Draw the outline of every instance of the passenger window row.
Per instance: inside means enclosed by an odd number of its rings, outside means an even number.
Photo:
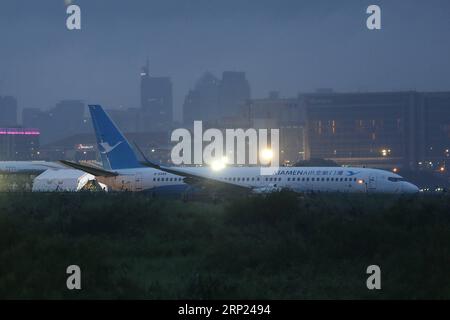
[[[227,181],[260,181],[260,178],[258,177],[254,178],[256,177],[241,177],[223,177],[219,179],[221,179]]]
[[[352,182],[352,181],[356,182],[358,178],[331,178],[327,177],[327,178],[321,177],[323,178],[319,178],[311,177],[313,178],[305,177],[290,178],[290,177],[286,179],[288,182],[293,181],[291,182],[298,181],[307,182],[311,181],[326,182],[324,181],[330,182],[328,181],[335,182]],[[259,177],[231,177],[223,177],[219,179],[227,181],[240,182],[260,181]],[[153,178],[153,181],[159,181],[164,182],[164,181],[168,182],[181,181],[184,179],[183,178],[175,177],[167,177],[165,178]],[[280,181],[283,179],[280,177],[267,177],[263,180],[272,182],[273,181]]]
[[[326,177],[319,178],[311,177],[313,178],[306,177],[289,178],[286,180],[289,181],[304,181],[302,182],[309,181],[321,181],[344,182],[356,182],[357,178],[356,177],[352,178],[342,178],[344,177],[338,178],[331,177],[324,178]],[[248,177],[222,177],[221,180],[230,181],[244,181],[242,182],[249,181],[260,181],[259,177],[255,178],[255,177],[250,178]],[[265,180],[263,181],[271,181],[269,182],[276,181],[282,181],[282,177],[267,177],[263,179]]]
[[[169,182],[176,181],[182,181],[183,179],[184,178],[170,177],[172,178],[167,177],[165,178],[153,178],[153,181],[164,181],[168,182],[171,181]]]
[[[353,181],[356,182],[357,180],[357,178],[335,178],[331,177],[333,178],[326,177],[328,178],[321,177],[323,178],[313,178],[315,177],[311,178],[311,181],[321,181],[326,182],[324,181],[330,182],[328,181],[335,182],[340,182],[344,181],[345,182],[349,182]],[[287,181],[310,181],[310,178],[301,177],[303,178],[297,177],[299,178],[287,178]]]

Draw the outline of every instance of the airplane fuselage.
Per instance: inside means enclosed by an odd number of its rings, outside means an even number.
[[[222,170],[214,171],[208,167],[177,167],[178,170],[214,180],[226,182],[230,184],[246,187],[256,193],[263,193],[283,189],[288,189],[298,192],[340,192],[363,193],[413,193],[418,192],[418,187],[406,181],[400,176],[391,172],[377,169],[340,167],[281,167],[269,175],[262,174],[260,167],[228,167]],[[116,169],[118,176],[112,177],[97,177],[99,181],[109,186],[111,190],[120,191],[181,191],[188,187],[183,177],[155,169],[149,168]]]

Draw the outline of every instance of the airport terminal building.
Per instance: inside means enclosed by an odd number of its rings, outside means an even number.
[[[445,160],[449,157],[450,139],[450,92],[442,93],[395,92],[380,92],[382,93],[306,94],[299,97],[305,107],[307,115],[307,148],[306,153],[308,158],[318,158],[331,159],[341,164],[350,165],[363,165],[387,169],[404,168],[415,170],[425,165],[438,167],[445,166]]]
[[[250,100],[247,105],[250,122],[258,123],[271,121],[281,129],[287,127],[298,128],[289,141],[297,139],[295,153],[289,152],[285,157],[285,163],[294,163],[303,158],[298,156],[304,153],[304,159],[330,159],[342,165],[363,166],[393,170],[407,169],[414,170],[424,168],[434,170],[445,170],[450,154],[450,92],[418,92],[414,91],[392,92],[337,93],[330,91],[326,92],[299,94],[297,98],[285,99],[274,97]]]

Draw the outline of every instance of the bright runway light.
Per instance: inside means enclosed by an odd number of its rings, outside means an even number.
[[[219,171],[224,169],[225,168],[228,161],[229,160],[225,157],[224,157],[221,159],[212,161],[211,165],[211,169],[214,171]]]
[[[261,151],[261,158],[266,161],[269,161],[273,159],[273,151],[270,149],[265,149]]]

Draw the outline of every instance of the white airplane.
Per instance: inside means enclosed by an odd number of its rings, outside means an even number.
[[[130,144],[102,108],[98,105],[90,105],[89,107],[103,164],[103,168],[84,165],[68,161],[60,161],[65,165],[94,175],[98,181],[107,185],[111,190],[122,191],[149,191],[157,193],[170,192],[183,192],[193,186],[216,187],[225,187],[255,193],[266,193],[286,189],[298,192],[345,192],[368,193],[415,193],[419,191],[418,187],[396,174],[391,172],[377,169],[342,167],[281,167],[271,175],[262,175],[260,167],[226,167],[220,170],[214,170],[209,167],[167,167],[158,165],[146,159],[141,151],[144,161],[139,161]]]

